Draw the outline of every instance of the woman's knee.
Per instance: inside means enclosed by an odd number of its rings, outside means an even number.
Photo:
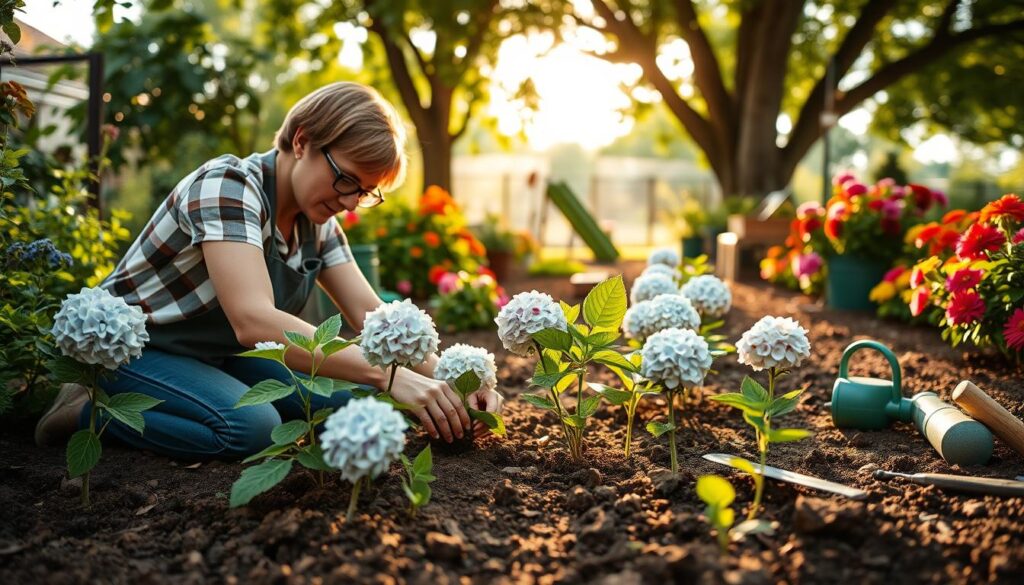
[[[258,452],[268,447],[272,443],[271,436],[272,429],[282,422],[281,416],[271,404],[263,404],[254,406],[246,406],[233,410],[224,417],[224,427],[218,430],[218,434],[224,445],[224,454],[228,456],[247,456]]]

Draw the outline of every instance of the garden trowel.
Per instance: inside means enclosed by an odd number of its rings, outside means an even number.
[[[765,465],[763,474],[767,477],[841,495],[856,500],[862,499],[868,496],[866,491],[823,479]],[[708,460],[723,465],[743,469],[733,464],[732,460],[737,459],[748,462],[755,470],[760,470],[760,464],[727,454],[711,453],[702,456]]]

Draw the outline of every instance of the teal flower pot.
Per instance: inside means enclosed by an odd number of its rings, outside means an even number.
[[[876,259],[842,254],[830,256],[827,262],[826,298],[828,307],[841,310],[875,310],[875,304],[869,300],[870,291],[882,280],[888,267],[886,263]]]
[[[686,237],[682,239],[682,257],[687,258],[695,258],[703,254],[704,242],[702,236]]]

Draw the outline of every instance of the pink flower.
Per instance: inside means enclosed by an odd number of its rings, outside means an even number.
[[[847,183],[844,185],[846,192],[847,196],[851,198],[860,196],[865,194],[869,191],[866,186],[858,182],[853,182],[851,183]]]
[[[1012,237],[1012,244],[1016,245],[1024,242],[1024,228],[1022,228]]]
[[[946,312],[946,317],[948,322],[953,325],[963,325],[973,323],[979,320],[985,313],[985,303],[977,292],[971,291],[956,293],[951,295],[949,305]]]
[[[823,261],[820,255],[814,252],[806,254],[797,255],[793,257],[791,264],[792,271],[797,278],[808,276],[808,277],[817,274],[823,265]]]
[[[984,259],[988,252],[998,249],[1005,241],[1003,234],[996,228],[982,223],[977,223],[970,226],[966,232],[961,236],[956,246],[957,255],[964,259]]]
[[[1007,321],[1004,327],[1004,338],[1006,343],[1009,348],[1017,351],[1024,349],[1024,309],[1018,307]]]
[[[946,280],[946,287],[952,293],[961,293],[976,287],[982,279],[984,272],[979,269],[968,269],[964,268],[950,275]]]
[[[496,303],[497,308],[500,309],[507,305],[510,299],[508,295],[503,292],[498,295]]]
[[[815,201],[802,203],[797,209],[796,214],[798,218],[816,217],[824,214],[824,209],[821,204]]]
[[[918,287],[913,291],[909,305],[909,307],[913,316],[918,316],[922,314],[927,307],[930,299],[930,294],[928,288],[921,286],[923,287]]]
[[[886,282],[894,282],[906,271],[906,267],[900,266],[896,266],[888,271],[882,279]]]
[[[445,272],[440,278],[438,282],[438,292],[443,295],[452,293],[463,288],[458,274],[454,272]]]
[[[404,295],[409,295],[412,291],[412,283],[406,279],[401,281],[397,281],[395,285],[397,292]]]
[[[847,182],[855,180],[855,176],[849,172],[843,172],[836,175],[833,180],[833,184],[839,186],[843,185]]]
[[[932,195],[935,201],[942,207],[946,207],[949,201],[948,197],[944,192],[936,190],[932,190]]]

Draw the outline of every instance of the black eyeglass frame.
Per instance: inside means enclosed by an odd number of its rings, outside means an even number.
[[[326,148],[324,146],[320,149],[332,170],[335,176],[332,186],[336,193],[342,196],[358,195],[359,199],[357,205],[362,208],[370,208],[378,206],[385,201],[385,197],[379,188],[372,190],[363,189],[358,179],[344,172],[340,168],[330,155]],[[338,185],[340,181],[345,181],[353,185],[354,189],[347,191],[340,189]]]

